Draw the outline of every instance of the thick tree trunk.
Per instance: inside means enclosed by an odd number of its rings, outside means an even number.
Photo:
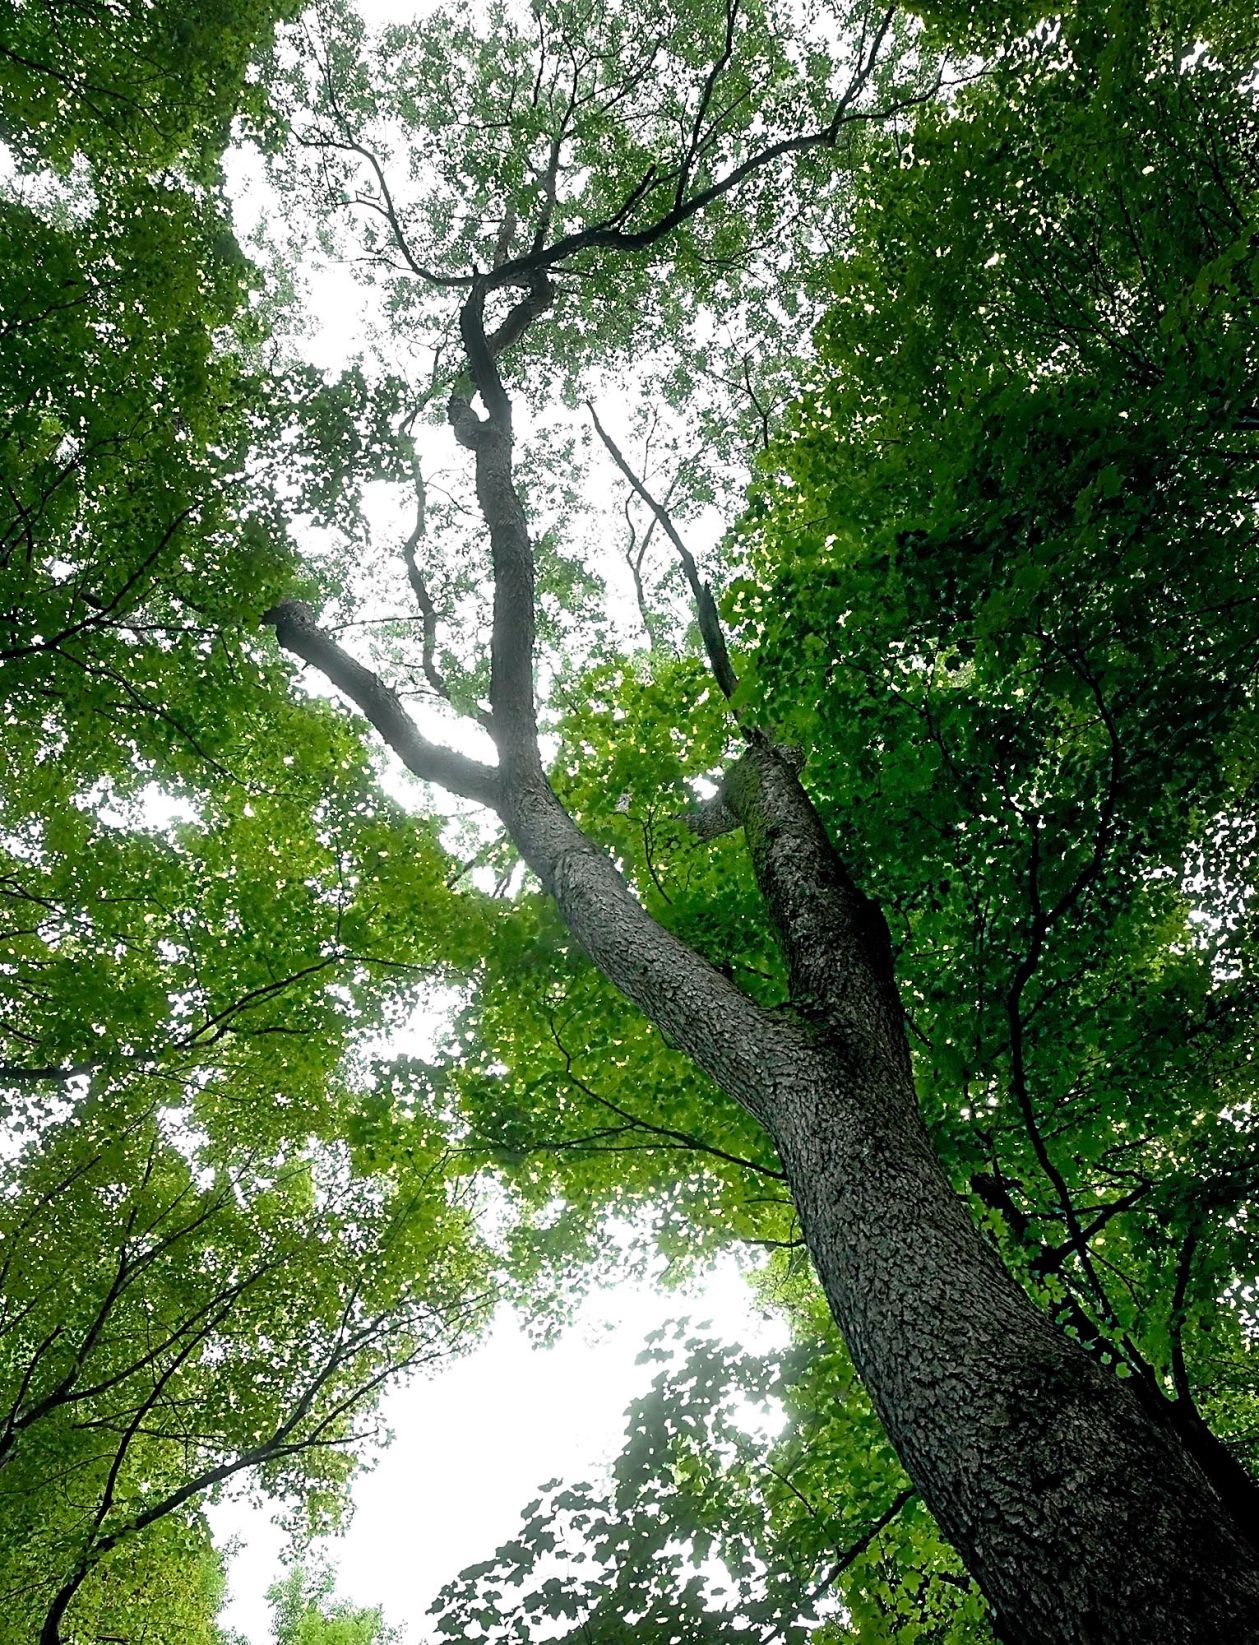
[[[735,989],[716,996],[713,972],[634,905],[611,863],[578,831],[544,783],[511,788],[504,815],[523,852],[600,968],[764,1123],[778,1148],[814,1263],[832,1311],[898,1455],[927,1504],[996,1609],[1006,1638],[1021,1645],[1151,1645],[1259,1641],[1259,1559],[1178,1435],[1149,1412],[1132,1389],[1058,1331],[1010,1277],[945,1177],[920,1118],[885,926],[875,906],[853,885],[788,764],[767,744],[755,741],[727,787],[791,970],[795,1014],[763,1013]]]
[[[778,1068],[767,1066],[763,1109],[786,1172],[810,1252],[837,1323],[905,1468],[998,1613],[1006,1637],[1026,1645],[1147,1645],[1259,1640],[1259,1559],[1177,1433],[1149,1413],[1134,1392],[1053,1326],[1009,1276],[943,1174],[920,1119],[883,923],[849,878],[792,772],[771,748],[753,745],[730,791],[789,964],[807,1048]]]
[[[854,1074],[850,1056],[819,1046],[813,1068],[796,1067],[774,1083],[772,1129],[816,1268],[837,1323],[902,1463],[999,1615],[1007,1638],[1031,1645],[1158,1645],[1259,1640],[1259,1573],[1254,1556],[1178,1436],[1152,1419],[1131,1390],[1052,1326],[1008,1277],[932,1158],[905,1086],[874,1065]]]

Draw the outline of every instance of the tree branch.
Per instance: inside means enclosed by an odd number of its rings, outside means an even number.
[[[606,1108],[627,1123],[625,1128],[643,1131],[668,1139],[676,1146],[688,1151],[704,1153],[740,1168],[781,1181],[785,1180],[785,1174],[780,1170],[729,1152],[704,1142],[690,1133],[659,1125],[643,1119],[595,1090],[574,1071],[571,1053],[561,1039],[552,1016],[549,1022],[551,1035],[565,1062],[565,1078],[593,1101]]]
[[[410,584],[420,610],[422,623],[422,670],[433,691],[449,702],[448,687],[435,662],[436,628],[436,611],[416,556],[416,548],[425,535],[427,494],[417,455],[413,445],[410,454],[410,465],[416,496],[416,515],[415,524],[402,549]]]
[[[738,681],[731,664],[716,604],[709,584],[700,580],[696,562],[677,531],[668,512],[648,491],[644,483],[633,471],[617,445],[601,424],[592,402],[586,401],[587,406],[598,435],[617,467],[638,495],[648,506],[678,553],[696,604],[697,619],[711,669],[718,686],[728,700],[737,689]]]
[[[875,1520],[861,1537],[842,1553],[837,1561],[813,1590],[810,1599],[815,1600],[830,1587],[868,1550],[875,1540],[895,1519],[916,1494],[914,1487],[905,1487],[895,1496],[887,1509]]]
[[[420,778],[496,811],[500,804],[500,780],[494,769],[424,738],[394,692],[375,674],[347,654],[316,622],[309,606],[300,600],[287,600],[265,612],[261,622],[274,628],[279,645],[317,669],[355,704],[409,769]]]
[[[621,227],[639,201],[660,181],[658,168],[652,167],[610,217],[510,260],[486,277],[491,286],[511,285],[542,270],[551,270],[582,251],[610,249],[628,253],[649,249],[719,199],[737,189],[747,179],[784,158],[835,145],[844,125],[869,119],[886,119],[926,101],[940,89],[940,76],[925,89],[872,113],[853,109],[871,77],[897,8],[885,9],[870,39],[869,47],[825,126],[765,145],[710,184],[678,200],[646,226],[632,231]],[[471,284],[469,277],[449,277],[444,284]]]

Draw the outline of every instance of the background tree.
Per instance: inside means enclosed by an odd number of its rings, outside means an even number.
[[[335,1521],[354,1451],[371,1443],[373,1399],[386,1379],[452,1351],[479,1313],[479,1263],[468,1250],[467,1214],[444,1193],[442,1154],[413,1158],[388,1176],[356,1171],[348,1150],[249,1146],[239,1131],[230,1152],[182,1137],[168,1101],[128,1113],[116,1090],[40,1133],[36,1154],[10,1173],[5,1209],[0,1501],[7,1611],[15,1636],[55,1642],[85,1625],[76,1597],[105,1563],[125,1572],[146,1536],[159,1536],[159,1558],[204,1534],[188,1514],[224,1482],[239,1477],[293,1504],[315,1530]]]
[[[298,1565],[291,1568],[283,1580],[273,1585],[267,1594],[273,1611],[272,1624],[275,1645],[389,1645],[400,1636],[386,1624],[379,1608],[355,1607],[351,1602],[332,1599],[334,1583],[332,1574],[327,1568]]]
[[[299,483],[307,449],[362,453],[376,434],[357,379],[327,386],[308,370],[262,384],[251,272],[232,237],[217,169],[232,115],[260,100],[245,71],[284,8],[221,8],[192,25],[162,9],[26,7],[0,43],[0,98],[10,168],[0,205],[4,241],[0,661],[5,727],[0,805],[0,1087],[6,1112],[0,1322],[0,1626],[10,1638],[213,1639],[223,1577],[199,1505],[227,1480],[246,1478],[315,1529],[336,1519],[354,1457],[372,1440],[374,1402],[386,1378],[456,1347],[484,1314],[485,1263],[442,1138],[398,1158],[379,1149],[359,1040],[411,1011],[403,980],[465,954],[469,900],[455,909],[432,828],[380,812],[371,771],[338,715],[288,704],[252,642],[256,613],[291,567],[273,449],[285,445],[286,507],[354,508],[322,462],[313,487]],[[389,944],[381,945],[375,864],[410,884],[410,941],[391,910]]]

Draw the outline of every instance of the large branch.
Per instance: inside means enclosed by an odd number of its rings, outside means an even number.
[[[261,620],[274,628],[279,645],[317,669],[356,705],[413,774],[460,796],[497,810],[500,799],[499,776],[491,767],[428,740],[420,732],[395,693],[379,677],[347,654],[316,622],[310,607],[300,600],[287,600],[267,611]]]
[[[875,1032],[890,1066],[899,1068],[908,1088],[912,1089],[903,1010],[895,983],[890,935],[880,907],[862,892],[826,833],[825,827],[800,782],[795,761],[760,732],[752,730],[746,751],[727,774],[721,790],[725,805],[742,823],[756,877],[788,968],[793,1002],[809,1016],[821,1017],[842,1040],[855,1032]]]
[[[370,167],[379,196],[357,195],[354,202],[378,214],[385,222],[409,271],[430,287],[478,293],[528,284],[585,252],[635,253],[651,249],[718,201],[736,192],[747,180],[794,156],[835,147],[846,125],[888,119],[924,103],[939,91],[943,78],[874,110],[856,107],[873,76],[897,10],[892,4],[863,26],[852,77],[823,125],[764,144],[702,187],[687,189],[722,117],[704,131],[704,119],[722,71],[729,66],[737,5],[727,7],[727,32],[722,54],[702,86],[698,113],[674,165],[651,165],[602,219],[546,242],[553,210],[556,173],[571,107],[556,135],[540,182],[544,190],[544,212],[529,249],[516,256],[497,257],[491,270],[453,274],[424,263],[411,247],[379,157],[356,136],[338,102],[328,66],[323,64],[329,103],[340,133],[296,139],[305,146],[332,149],[354,155]],[[638,228],[626,227],[643,204],[661,189],[668,189],[668,206]]]
[[[845,125],[868,119],[884,119],[923,102],[940,90],[938,80],[927,89],[868,114],[853,107],[872,76],[896,9],[893,5],[882,13],[852,78],[824,126],[764,145],[707,185],[681,197],[675,191],[670,207],[638,230],[623,227],[637,205],[652,192],[660,180],[657,168],[651,168],[608,218],[508,260],[485,277],[450,277],[440,282],[447,285],[478,285],[482,279],[492,288],[516,284],[540,272],[552,270],[579,253],[596,250],[635,252],[650,249],[717,201],[737,190],[747,179],[785,159],[815,150],[834,147]]]
[[[416,551],[427,532],[427,490],[413,443],[410,452],[410,467],[416,495],[416,514],[414,526],[403,546],[402,552],[410,584],[421,614],[422,628],[422,670],[428,683],[435,693],[448,702],[450,698],[448,686],[436,663],[437,614],[425,579],[419,565]]]
[[[511,406],[497,364],[499,353],[522,338],[530,322],[549,305],[553,294],[549,283],[539,277],[489,337],[484,328],[484,288],[477,288],[461,308],[460,329],[472,379],[488,416],[483,420],[476,418],[467,402],[452,396],[449,419],[459,440],[474,452],[477,502],[489,532],[494,594],[491,645],[490,701],[493,731],[506,790],[519,785],[546,786],[538,746],[533,672],[536,625],[534,556],[526,518],[514,481]]]
[[[453,396],[449,416],[457,438],[475,454],[477,499],[489,533],[494,579],[494,603],[490,695],[493,731],[500,756],[499,811],[523,857],[553,897],[571,932],[605,976],[730,1094],[763,1119],[764,1058],[786,1027],[647,913],[603,850],[587,837],[560,804],[545,775],[538,744],[533,678],[535,628],[533,547],[514,478],[511,406],[497,365],[506,340],[516,341],[550,300],[549,288],[535,281],[497,330],[487,338],[483,320],[484,290],[474,291],[461,312],[461,331],[473,380],[488,415],[478,419],[465,399]]]

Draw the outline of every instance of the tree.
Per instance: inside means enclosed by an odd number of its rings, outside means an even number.
[[[1114,701],[1110,633],[1124,586],[1088,531],[1079,538],[1097,627],[1082,633],[1071,612],[1043,639],[1034,600],[1046,583],[1000,510],[994,531],[1011,552],[972,555],[981,578],[975,617],[958,592],[956,522],[933,512],[923,533],[893,508],[882,525],[941,567],[913,587],[925,615],[889,603],[867,612],[878,539],[869,516],[813,501],[834,476],[799,466],[835,441],[828,418],[798,443],[797,484],[762,533],[775,567],[821,557],[832,516],[858,570],[832,556],[833,612],[876,634],[883,700],[943,671],[965,718],[996,720],[994,760],[1007,763],[1025,736],[1035,750],[1004,796],[1003,841],[1021,886],[996,939],[1019,955],[997,1002],[1003,1014],[998,1062],[1033,1163],[1056,1197],[1067,1240],[1056,1264],[1070,1336],[1013,1281],[953,1191],[921,1116],[887,919],[861,886],[894,881],[874,843],[837,852],[822,808],[807,797],[769,701],[735,673],[709,591],[687,562],[701,636],[743,749],[721,779],[720,806],[745,837],[751,869],[787,975],[789,1004],[765,1006],[660,920],[558,798],[541,756],[535,695],[535,556],[515,453],[505,363],[536,340],[569,281],[610,281],[609,258],[620,253],[638,279],[660,245],[681,261],[691,226],[710,205],[724,230],[736,186],[791,153],[831,150],[854,121],[889,109],[861,102],[890,19],[866,27],[848,84],[818,123],[779,137],[774,106],[733,129],[725,87],[749,83],[739,52],[762,43],[732,7],[719,18],[687,14],[691,39],[715,36],[673,110],[632,104],[644,70],[612,58],[618,13],[599,14],[601,58],[582,57],[592,20],[545,13],[535,73],[509,24],[474,61],[494,86],[534,86],[533,97],[502,91],[494,130],[516,139],[497,244],[489,260],[416,220],[394,195],[385,164],[357,131],[385,93],[330,47],[308,146],[367,168],[360,204],[381,222],[370,250],[393,258],[409,287],[457,293],[461,357],[448,401],[450,429],[470,455],[494,573],[487,722],[497,758],[490,766],[425,737],[384,680],[345,651],[301,602],[283,601],[267,614],[281,644],[338,686],[413,773],[494,812],[596,969],[770,1137],[824,1291],[873,1402],[910,1477],[993,1604],[1004,1636],[1029,1640],[1250,1637],[1259,1625],[1259,1569],[1240,1508],[1251,1487],[1185,1411],[1174,1420],[1152,1369],[1124,1381],[1081,1341],[1073,1294],[1098,1268],[1035,1114],[1027,1062],[1033,992],[1067,988],[1096,953],[1092,909],[1129,923],[1147,914],[1154,881],[1185,918],[1180,862],[1149,807],[1160,721],[1143,699]],[[1119,134],[1139,99],[1150,112],[1179,99],[1177,137],[1193,132],[1200,167],[1158,178],[1198,218],[1213,188],[1237,221],[1191,243],[1170,277],[1198,292],[1227,291],[1221,327],[1244,378],[1254,363],[1230,336],[1235,305],[1249,298],[1250,221],[1230,190],[1245,177],[1253,131],[1237,64],[1185,66],[1180,45],[1134,18],[1119,41],[1153,77],[1153,90],[1118,54],[1110,28],[1085,9],[1016,51],[996,84],[1008,99],[1035,75],[1058,106],[1086,86],[1091,108]],[[1128,226],[1124,263],[1078,232],[1079,215],[1053,201],[1052,229],[1083,253],[1068,303],[1094,303],[1088,329],[1122,361],[1133,320],[1106,318],[1144,280],[1163,326],[1162,271],[1143,267],[1143,228]],[[867,739],[893,798],[867,808],[888,829],[900,821],[896,791],[927,791],[903,739]],[[1149,489],[1111,464],[1054,506],[1078,522],[1126,494],[1142,509]],[[1036,639],[1045,647],[1042,726],[999,704]],[[994,636],[993,700],[969,639],[950,670],[938,621],[961,601],[962,622]],[[1068,363],[1054,352],[1020,360],[1024,404],[1050,371],[1087,385],[1088,355]],[[1209,645],[1176,682],[1222,710],[1220,673]],[[833,795],[847,836],[857,760],[837,738]],[[1000,1153],[979,1186],[1016,1224],[1024,1217]],[[477,158],[453,144],[442,152],[479,208],[490,208]],[[1250,402],[1231,388],[1204,432],[1245,436]],[[1157,625],[1138,624],[1127,665],[1147,679]],[[1213,577],[1235,576],[1232,534],[1208,545]],[[1227,113],[1185,119],[1206,86],[1223,96]],[[1143,576],[1158,577],[1143,529],[1129,552]],[[1071,1000],[1075,1028],[1102,1003],[1081,986]],[[1249,496],[1244,476],[1226,484],[1207,458],[1219,496]],[[769,631],[755,666],[772,669],[783,632]],[[566,48],[575,62],[570,87],[547,73]],[[1086,911],[1084,953],[1058,943]],[[396,78],[423,84],[423,45]],[[1100,1325],[1123,1333],[1097,1285]],[[958,788],[977,783],[978,761],[959,763]],[[646,50],[675,50],[665,24]],[[921,461],[908,477],[921,487],[936,471]],[[1233,1123],[1217,1098],[1223,1149]],[[1060,336],[1075,318],[1048,307]],[[854,444],[868,444],[866,421],[853,419]],[[792,633],[784,652],[812,664]],[[1109,1203],[1086,1214],[1109,1225]],[[682,136],[658,159],[668,129]]]
[[[705,1162],[732,1202],[750,1172],[780,1201],[762,1223],[743,1206],[740,1232],[808,1247],[836,1322],[911,1481],[991,1601],[1003,1637],[1032,1641],[1254,1637],[1259,1577],[1244,1515],[1250,1484],[1194,1414],[1187,1323],[1233,1294],[1225,1361],[1248,1377],[1248,1227],[1227,1212],[1246,1191],[1248,974],[1231,890],[1246,883],[1249,605],[1228,594],[1251,536],[1253,222],[1253,112],[1242,88],[1255,55],[1243,20],[1088,9],[995,46],[980,17],[941,13],[939,29],[989,53],[986,83],[906,127],[940,86],[924,40],[856,12],[803,38],[772,12],[699,6],[537,10],[535,36],[510,16],[397,30],[370,64],[354,24],[338,18],[276,71],[322,204],[350,203],[374,226],[366,245],[400,331],[434,345],[415,398],[440,408],[471,465],[494,577],[489,667],[473,655],[477,605],[464,599],[464,638],[439,655],[424,501],[403,560],[420,609],[414,676],[491,732],[494,764],[441,745],[298,598],[276,598],[265,618],[284,648],[323,671],[414,774],[496,815],[562,922],[534,896],[493,929],[483,974],[514,981],[533,1019],[487,992],[472,1012],[515,1049],[544,1048],[535,1069],[487,1050],[463,1082],[401,1068],[465,1148],[495,1157],[535,1206],[589,1154],[603,1195],[614,1150]],[[867,196],[811,399],[741,541],[747,572],[719,604],[613,436],[608,450],[683,566],[712,680],[661,642],[646,663],[595,673],[548,775],[534,686],[539,611],[548,646],[565,633],[555,595],[581,588],[552,534],[530,536],[530,504],[566,520],[533,436],[521,468],[504,370],[541,394],[575,392],[649,347],[656,387],[741,360],[742,419],[720,398],[707,424],[766,435],[765,364],[747,369],[746,341],[773,352],[825,284],[815,253],[847,230],[853,196]],[[1200,606],[1155,601],[1189,520],[1210,520],[1192,564],[1213,595]],[[282,555],[214,610],[232,639],[261,582],[283,583]],[[1145,149],[1171,113],[1170,142],[1133,224]],[[686,779],[721,766],[719,794],[687,820]],[[1158,474],[1152,429],[1188,442],[1171,484]],[[730,349],[704,344],[706,317],[718,299],[736,314]],[[1229,886],[1213,942],[1193,936],[1210,884]],[[1050,1100],[1067,1106],[1066,1170],[1040,1116]],[[721,463],[691,465],[689,500],[718,494]],[[385,1107],[386,1149],[403,1146],[416,1118]],[[415,882],[384,871],[393,909],[414,912]],[[1229,749],[1222,780],[1200,734],[1204,715]],[[429,139],[426,169],[396,153],[409,129]],[[404,422],[389,474],[407,468],[418,411]],[[1031,190],[1047,130],[1062,166]],[[995,262],[951,250],[975,244],[999,222]],[[809,256],[816,272],[793,311],[787,295]],[[1032,439],[1061,459],[1027,474]],[[1169,199],[1188,236],[1168,236],[1160,214]],[[978,1228],[954,1190],[967,1184],[985,1220]],[[1175,781],[1156,758],[1177,732]],[[943,459],[935,435],[944,414],[956,440]],[[458,610],[467,574],[437,590]],[[920,1041],[918,1098],[905,1005]],[[995,210],[970,210],[977,175]],[[1118,190],[1098,154],[1120,154]],[[349,571],[324,598],[353,598]],[[1133,1298],[1115,1303],[1108,1262]]]
[[[187,1513],[227,1480],[248,1474],[274,1494],[298,1503],[316,1528],[335,1519],[353,1448],[371,1439],[374,1396],[388,1378],[450,1352],[480,1312],[464,1211],[441,1192],[440,1155],[386,1178],[359,1171],[327,1149],[246,1149],[239,1133],[229,1158],[169,1138],[176,1120],[169,1103],[127,1114],[117,1092],[108,1103],[82,1106],[69,1122],[41,1132],[38,1158],[11,1176],[5,1210],[0,1376],[5,1408],[0,1445],[0,1514],[9,1615],[27,1618],[25,1636],[56,1645],[76,1597],[106,1561],[126,1560],[151,1531],[170,1540],[205,1533]]]
[[[331,1571],[296,1566],[282,1582],[273,1585],[268,1596],[273,1608],[276,1645],[388,1645],[397,1637],[396,1632],[385,1625],[380,1609],[355,1607],[348,1602],[331,1600],[334,1584]]]

